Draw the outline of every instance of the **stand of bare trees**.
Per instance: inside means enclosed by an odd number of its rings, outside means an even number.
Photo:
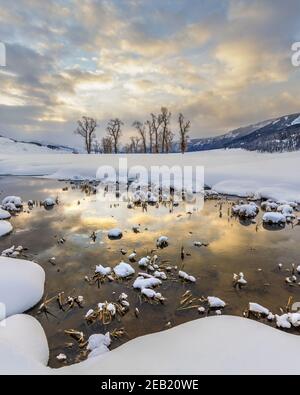
[[[167,153],[174,152],[174,147],[179,147],[179,149],[182,154],[187,151],[188,147],[189,132],[191,127],[191,122],[185,118],[181,112],[178,117],[179,135],[179,139],[175,146],[175,135],[171,128],[171,122],[172,114],[166,107],[162,107],[159,114],[150,114],[151,119],[144,122],[136,121],[132,125],[136,130],[136,134],[129,137],[129,141],[122,149],[127,153]],[[75,132],[84,138],[86,151],[90,154],[92,151],[96,153],[118,153],[120,149],[120,140],[122,136],[122,127],[124,124],[119,118],[111,119],[106,128],[106,134],[100,141],[96,140],[95,133],[97,126],[97,122],[93,118],[83,117],[78,123],[78,127]]]

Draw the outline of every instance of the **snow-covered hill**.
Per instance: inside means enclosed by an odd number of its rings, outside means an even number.
[[[300,150],[300,113],[298,113],[269,120],[235,130],[224,135],[211,138],[197,139],[192,139],[189,144],[189,151],[201,151],[228,148],[243,148],[251,151],[270,152],[279,152]]]
[[[63,154],[78,153],[75,149],[69,147],[57,145],[43,144],[35,142],[23,142],[4,137],[0,135],[0,154],[10,154],[15,155],[22,154]]]

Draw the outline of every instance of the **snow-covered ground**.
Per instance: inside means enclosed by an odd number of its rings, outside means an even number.
[[[270,374],[275,375],[300,374],[300,344],[298,336],[290,335],[254,321],[237,317],[227,316],[204,318],[184,324],[166,331],[149,335],[135,339],[110,352],[87,360],[81,363],[55,370],[46,367],[49,352],[46,338],[40,325],[34,318],[24,315],[17,315],[6,320],[6,326],[0,327],[0,373],[5,374],[59,374],[78,375],[151,374],[155,375],[178,374],[252,374],[259,375]]]
[[[71,149],[57,146],[57,149],[53,149],[49,148],[45,145],[39,145],[30,143],[15,141],[9,138],[4,137],[0,136],[0,154],[18,155],[31,154],[63,154],[71,151]]]
[[[54,157],[45,155],[6,155],[0,154],[0,175],[26,175],[43,176],[60,179],[95,178],[98,168],[103,165],[117,167],[119,158],[127,157],[129,169],[135,166],[144,166],[148,168],[154,165],[181,166],[204,166],[205,172],[205,182],[215,190],[222,193],[246,196],[253,194],[266,198],[291,200],[300,202],[300,179],[297,175],[297,171],[300,167],[300,152],[283,153],[275,154],[251,152],[238,149],[236,150],[221,150],[187,153],[183,155],[179,154],[157,155],[75,155],[58,155]]]

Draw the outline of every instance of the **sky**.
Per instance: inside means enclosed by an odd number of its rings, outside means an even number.
[[[39,0],[0,0],[0,41],[6,45],[7,65],[0,68],[0,134],[28,141],[33,140],[79,146],[80,140],[74,133],[77,120],[84,115],[97,118],[99,125],[97,134],[100,139],[110,118],[120,117],[124,123],[124,141],[133,133],[133,120],[145,121],[151,112],[159,112],[161,106],[168,107],[173,115],[173,132],[177,130],[176,118],[179,111],[192,121],[190,137],[205,137],[221,134],[238,127],[286,114],[300,112],[300,68],[293,67],[291,61],[291,45],[300,39],[300,0],[294,0]]]

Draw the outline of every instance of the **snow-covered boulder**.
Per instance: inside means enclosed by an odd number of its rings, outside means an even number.
[[[11,224],[9,222],[5,221],[1,220],[3,221],[0,221],[0,237],[2,237],[12,232],[13,228]]]
[[[106,276],[110,274],[112,270],[110,267],[104,267],[101,265],[97,265],[96,268],[95,272],[96,274],[100,274],[102,276]]]
[[[263,217],[263,222],[264,224],[275,225],[281,225],[286,223],[286,218],[283,214],[276,212],[268,212],[270,213],[265,213]]]
[[[124,262],[120,262],[113,270],[117,277],[121,278],[125,278],[130,276],[134,274],[135,273],[135,269],[129,264]]]
[[[209,297],[207,298],[208,302],[210,308],[222,308],[226,307],[226,303],[222,300],[220,298],[214,297]]]
[[[108,237],[111,239],[118,239],[122,238],[123,235],[122,230],[115,228],[116,229],[111,229],[108,233]]]
[[[43,201],[43,205],[47,208],[49,208],[55,206],[56,203],[54,199],[50,198],[48,198]]]
[[[4,257],[0,257],[0,303],[4,304],[6,317],[24,312],[36,305],[41,299],[44,293],[45,273],[41,266],[33,262]]]
[[[135,289],[138,289],[142,291],[144,288],[148,288],[147,289],[155,287],[162,284],[162,281],[158,278],[150,276],[147,276],[146,278],[142,276],[138,276],[135,281],[133,285],[134,290]]]
[[[16,196],[8,196],[2,200],[2,209],[12,212],[20,211],[20,210],[23,205],[22,200],[20,197]]]
[[[183,271],[179,271],[179,274],[178,272],[179,277],[187,281],[195,283],[196,282],[196,278],[194,276],[190,275]]]
[[[164,236],[160,236],[157,240],[157,247],[159,248],[163,248],[168,246],[169,242],[169,241],[168,237]]]
[[[262,202],[261,205],[262,210],[267,211],[265,212],[270,212],[277,211],[278,205],[278,204],[272,201],[268,200],[269,201]]]
[[[255,218],[259,212],[259,209],[257,205],[253,202],[252,202],[248,204],[238,205],[233,206],[232,211],[234,215],[238,215],[241,218]]]
[[[11,214],[7,211],[0,208],[0,220],[4,220],[9,219],[11,218]]]
[[[256,303],[249,303],[249,311],[253,313],[261,314],[267,316],[269,316],[270,313],[269,309],[266,308]]]

